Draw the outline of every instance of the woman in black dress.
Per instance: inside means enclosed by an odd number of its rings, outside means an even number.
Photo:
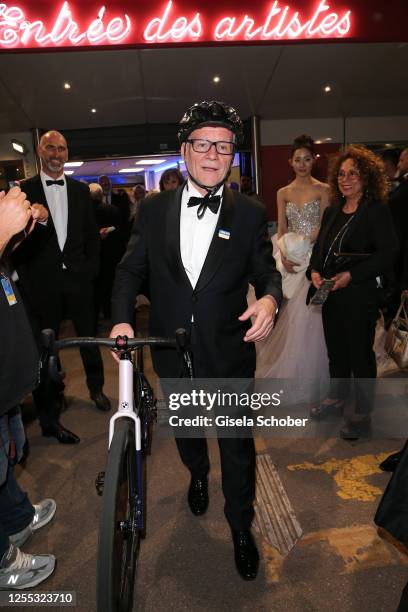
[[[376,375],[376,360],[373,346],[379,301],[378,278],[391,268],[397,249],[397,240],[390,212],[385,203],[388,189],[388,184],[382,160],[364,146],[352,145],[333,159],[329,173],[329,182],[331,189],[331,205],[325,210],[319,234],[314,246],[309,269],[314,291],[320,288],[325,279],[333,280],[333,285],[322,308],[324,332],[328,352],[331,383],[329,397],[311,411],[311,417],[318,419],[341,412],[350,390],[351,378],[354,378],[354,395],[355,405],[353,417],[347,421],[340,434],[344,439],[356,439],[370,431],[370,415]]]

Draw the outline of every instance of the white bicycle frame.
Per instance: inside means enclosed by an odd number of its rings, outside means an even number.
[[[136,413],[134,409],[133,392],[133,364],[132,360],[124,359],[119,360],[119,399],[117,412],[111,417],[109,425],[109,449],[113,438],[115,425],[117,420],[124,417],[132,419],[134,423],[135,433],[135,445],[136,451],[141,451],[141,425],[139,416]]]

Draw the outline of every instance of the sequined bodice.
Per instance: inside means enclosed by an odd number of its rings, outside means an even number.
[[[300,208],[294,203],[290,202],[286,202],[286,215],[288,223],[288,231],[309,236],[315,228],[320,225],[320,203],[317,199],[306,203]]]

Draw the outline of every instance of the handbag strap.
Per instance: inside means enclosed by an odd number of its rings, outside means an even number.
[[[401,299],[401,302],[397,312],[393,320],[395,323],[400,319],[404,318],[403,319],[407,326],[408,326],[408,317],[406,309],[407,296],[403,295]],[[401,316],[401,312],[403,312],[404,316],[402,318]]]
[[[348,229],[348,227],[355,215],[355,212],[342,226],[334,238],[330,245],[323,264],[323,274],[325,269],[325,268],[332,251],[336,242],[340,236],[339,245],[339,251],[341,251],[341,246],[345,235]]]

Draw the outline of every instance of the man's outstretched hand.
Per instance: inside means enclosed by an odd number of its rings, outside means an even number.
[[[246,310],[239,318],[240,321],[247,321],[251,316],[255,318],[254,322],[250,329],[247,332],[244,338],[244,342],[256,342],[265,339],[269,335],[273,328],[277,307],[277,302],[271,295],[266,295],[249,306]]]

